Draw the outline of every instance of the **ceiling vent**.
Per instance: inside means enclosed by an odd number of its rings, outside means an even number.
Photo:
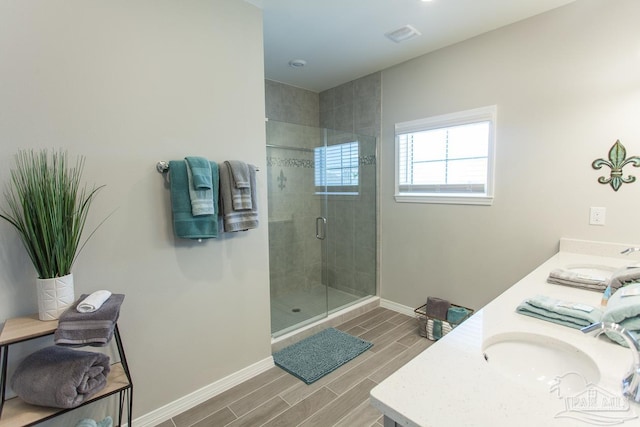
[[[407,25],[401,28],[385,33],[385,36],[395,43],[399,43],[421,35],[419,31],[410,25]]]

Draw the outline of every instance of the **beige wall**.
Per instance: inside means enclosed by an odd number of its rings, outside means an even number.
[[[381,297],[413,308],[422,304],[428,295],[448,298],[457,303],[479,308],[557,251],[560,237],[623,242],[640,242],[640,183],[626,184],[617,192],[595,181],[604,172],[591,169],[593,159],[607,157],[609,148],[618,138],[626,147],[629,155],[640,155],[640,26],[636,23],[640,12],[640,2],[633,0],[580,0],[562,8],[501,29],[383,71],[383,89],[381,161]],[[395,123],[493,104],[498,105],[496,186],[494,204],[490,207],[394,203],[394,143],[393,128]],[[590,206],[607,207],[606,227],[590,226],[588,221]],[[640,170],[628,166],[625,172],[640,176]]]
[[[111,215],[85,248],[74,268],[76,295],[104,288],[127,295],[121,313],[120,327],[135,383],[135,416],[141,416],[239,370],[270,357],[266,181],[257,174],[261,227],[244,233],[222,235],[220,239],[198,243],[173,238],[169,192],[154,166],[158,160],[180,159],[187,155],[201,155],[216,161],[243,159],[265,170],[264,94],[261,10],[247,3],[235,0],[198,1],[140,0],[30,0],[0,2],[0,183],[7,183],[15,152],[21,148],[58,147],[86,156],[85,181],[105,185],[90,213],[90,226]],[[0,223],[0,320],[37,311],[34,283],[35,273],[14,231],[4,222]]]

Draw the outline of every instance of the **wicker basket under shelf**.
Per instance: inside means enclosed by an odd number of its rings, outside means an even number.
[[[457,324],[450,323],[445,319],[440,319],[432,316],[428,316],[426,312],[426,304],[414,309],[419,326],[419,335],[433,341],[439,339],[434,336],[433,331],[434,321],[440,321],[442,325],[442,336],[446,335],[450,331],[472,315],[475,310],[455,304],[451,304],[451,307],[456,307],[463,308],[469,312],[469,314]]]

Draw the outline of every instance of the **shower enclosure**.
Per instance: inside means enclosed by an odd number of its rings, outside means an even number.
[[[274,338],[320,319],[376,293],[376,138],[340,131],[298,125],[268,120],[267,125],[267,171],[268,177],[271,314],[271,330]]]

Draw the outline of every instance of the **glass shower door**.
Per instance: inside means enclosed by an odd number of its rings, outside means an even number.
[[[324,279],[327,275],[323,241],[326,237],[327,228],[321,212],[326,212],[326,196],[316,193],[314,170],[314,158],[317,148],[326,142],[323,129],[273,121],[267,121],[267,153],[270,275],[271,309],[271,328],[273,336],[278,336],[328,316],[327,291]]]
[[[376,139],[352,133],[297,125],[273,121],[267,121],[267,155],[271,316],[272,336],[278,336],[325,317],[330,313],[348,306],[376,292]]]

